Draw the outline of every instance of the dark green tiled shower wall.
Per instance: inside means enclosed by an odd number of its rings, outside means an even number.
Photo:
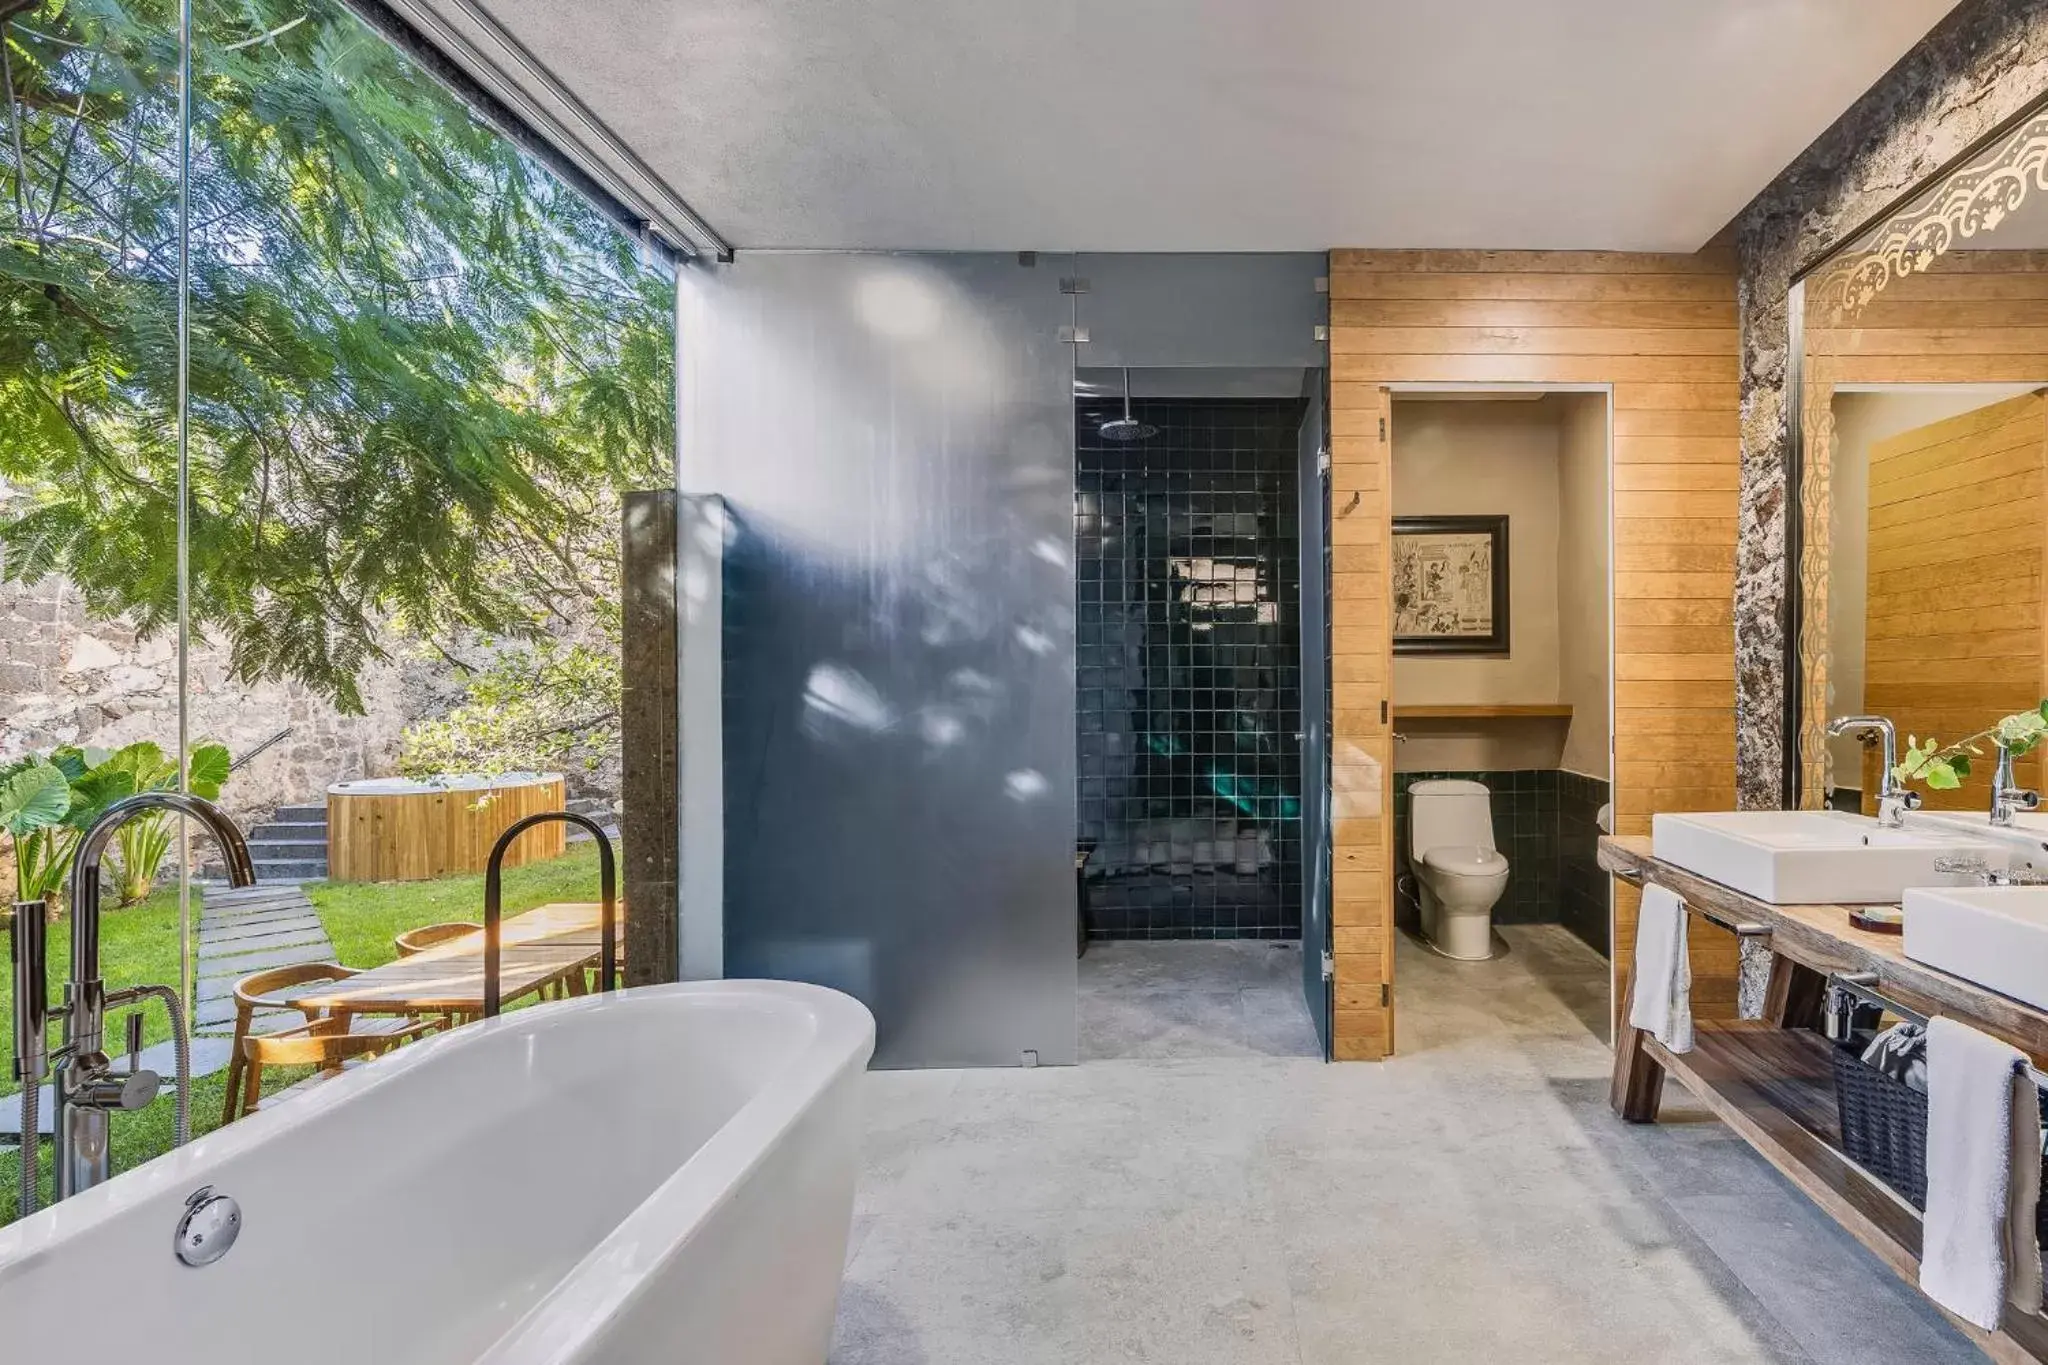
[[[1101,423],[1121,413],[1121,405],[1092,401],[1077,404],[1076,521],[1077,836],[1089,844],[1091,938],[1299,938],[1301,930],[1300,590],[1297,461],[1303,402],[1298,399],[1147,399],[1132,405],[1136,418],[1157,428],[1146,440],[1122,444],[1101,438]]]
[[[1496,924],[1560,923],[1605,956],[1609,951],[1608,881],[1595,862],[1598,808],[1610,799],[1608,782],[1555,768],[1522,770],[1398,772],[1394,775],[1394,806],[1397,864],[1405,878],[1409,838],[1409,786],[1430,778],[1479,781],[1489,789],[1495,844],[1509,863],[1509,883],[1493,914]],[[1403,924],[1413,928],[1417,908],[1412,893],[1404,889],[1399,910]]]

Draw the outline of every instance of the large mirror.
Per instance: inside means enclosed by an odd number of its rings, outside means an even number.
[[[1788,721],[1796,761],[1786,785],[1799,806],[1874,811],[1882,759],[1867,738],[1828,735],[1829,719],[1860,714],[1888,715],[1900,737],[1959,741],[2048,696],[2048,602],[2042,591],[2048,548],[2048,132],[2048,105],[2036,104],[1846,240],[1795,284],[1792,299],[1799,493],[1795,643],[1800,684]],[[1991,745],[1956,787],[1923,792],[1930,807],[1988,808]],[[2039,788],[2044,775],[2038,750],[2018,770],[2020,785]]]

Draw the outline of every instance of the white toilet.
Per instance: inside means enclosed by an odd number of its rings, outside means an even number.
[[[1419,895],[1422,931],[1437,951],[1457,959],[1482,960],[1492,956],[1491,911],[1506,887],[1509,871],[1506,858],[1496,851],[1487,786],[1468,780],[1442,779],[1417,782],[1409,788],[1410,845],[1407,856]]]

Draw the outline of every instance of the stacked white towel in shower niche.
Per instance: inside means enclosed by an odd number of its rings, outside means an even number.
[[[1920,1287],[1949,1311],[1985,1329],[1997,1329],[2007,1301],[2031,1310],[2042,1303],[2042,1264],[2035,1231],[2042,1149],[2039,1095],[2024,1055],[2008,1044],[1951,1019],[1937,1016],[1929,1022],[1926,1055],[1928,1110],[1926,1202],[1920,1270]]]
[[[1691,1052],[1695,1038],[1690,1007],[1691,972],[1688,949],[1687,914],[1683,900],[1674,892],[1657,884],[1648,884],[1642,894],[1635,940],[1630,1024],[1649,1033],[1673,1053]]]

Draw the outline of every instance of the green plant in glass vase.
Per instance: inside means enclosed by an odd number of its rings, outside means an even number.
[[[1892,770],[1893,778],[1902,783],[1919,781],[1931,790],[1955,790],[1971,773],[1971,758],[1985,756],[1987,744],[2007,749],[2015,759],[2029,752],[2048,736],[2048,699],[2044,699],[2037,708],[2005,716],[1992,726],[1945,746],[1932,737],[1923,741],[1909,734],[1906,752]]]

